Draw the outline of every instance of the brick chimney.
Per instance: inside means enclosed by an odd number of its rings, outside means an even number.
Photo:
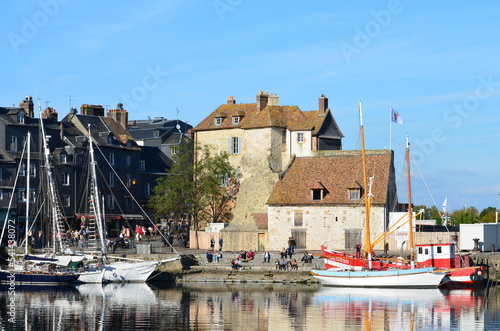
[[[269,93],[267,92],[259,91],[259,92],[256,97],[256,105],[257,111],[261,111],[266,107],[268,103]]]
[[[42,119],[49,119],[57,122],[58,118],[58,114],[55,110],[55,109],[51,107],[47,107],[42,113],[41,115]]]
[[[26,96],[24,100],[19,104],[20,107],[24,109],[27,115],[28,116],[33,118],[34,116],[34,104],[32,98],[32,96]]]
[[[327,110],[328,110],[328,99],[323,93],[320,98],[317,100],[319,100],[319,104],[318,113],[320,116],[323,115],[325,115]]]
[[[117,109],[111,109],[107,111],[107,117],[110,118],[114,119],[117,123],[120,123],[126,130],[128,127],[128,112],[124,109],[123,108],[123,104],[119,103],[117,105]]]
[[[96,105],[83,104],[80,108],[82,116],[83,115],[102,116],[104,116],[104,107],[100,105]]]
[[[234,96],[229,96],[228,101],[227,99],[227,104],[230,105],[234,105],[236,102],[233,97]]]

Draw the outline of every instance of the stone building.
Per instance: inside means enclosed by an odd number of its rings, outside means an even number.
[[[223,230],[224,246],[226,250],[255,249],[264,250],[267,246],[268,210],[267,201],[280,177],[296,157],[312,156],[318,150],[341,150],[343,136],[328,106],[328,99],[323,94],[318,101],[318,110],[302,111],[298,106],[280,106],[278,95],[261,92],[257,94],[255,103],[237,103],[233,96],[229,97],[226,104],[221,105],[192,130],[195,144],[199,146],[205,144],[212,145],[217,152],[228,152],[230,163],[238,169],[240,177],[240,188],[234,210],[234,217],[230,225]]]
[[[285,246],[289,237],[293,236],[296,240],[298,249],[318,250],[323,243],[332,249],[345,250],[354,250],[357,244],[363,244],[365,217],[364,201],[370,189],[363,187],[363,175],[360,151],[330,151],[322,153],[318,152],[318,156],[295,158],[289,168],[274,188],[268,200],[268,249],[279,250]],[[385,231],[389,220],[389,212],[395,211],[398,206],[393,161],[393,153],[389,150],[371,150],[366,152],[367,173],[373,177],[371,191],[373,195],[370,214],[370,228],[373,240]],[[375,249],[383,249],[382,241]]]

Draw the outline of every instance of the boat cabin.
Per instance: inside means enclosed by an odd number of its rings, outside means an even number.
[[[439,268],[455,268],[455,245],[451,243],[446,243],[444,244],[420,244],[416,245],[417,249],[417,263],[418,267],[428,267],[433,266]]]

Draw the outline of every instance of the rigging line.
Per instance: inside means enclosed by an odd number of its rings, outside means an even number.
[[[427,184],[423,176],[413,155],[411,155],[412,160],[413,160],[416,167],[425,186],[430,196],[434,206],[437,208],[437,205],[432,194],[429,189]]]
[[[96,144],[95,145],[96,149],[97,149],[110,168],[116,176],[127,192],[142,212],[145,217],[147,218],[150,223],[156,227],[156,225],[142,207],[135,197],[130,191],[123,181],[114,168],[110,163],[100,148],[101,147]],[[167,239],[163,234],[164,233],[159,232],[159,233],[165,241],[163,242],[167,242],[172,249],[176,254],[180,256],[180,255],[170,242]]]

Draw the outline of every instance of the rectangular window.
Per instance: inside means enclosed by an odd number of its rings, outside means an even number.
[[[153,137],[155,138],[159,138],[160,136],[160,134],[158,130],[155,130],[153,133]]]
[[[232,137],[228,139],[228,154],[240,154],[241,152],[241,138],[239,137]]]
[[[115,154],[113,153],[109,153],[109,162],[111,165],[115,165]]]
[[[36,199],[36,190],[34,189],[30,189],[30,202],[34,202]]]
[[[215,120],[215,126],[220,126],[222,123],[222,118],[220,117],[216,117]]]
[[[294,226],[302,226],[303,224],[303,212],[301,211],[295,211],[294,214]]]
[[[63,172],[62,175],[62,185],[65,186],[69,186],[70,184],[70,175],[67,173]]]
[[[115,178],[114,173],[110,172],[112,173],[109,173],[109,181],[108,183],[110,187],[114,187],[114,180]]]
[[[234,116],[232,117],[233,121],[233,125],[235,125],[239,124],[240,118],[239,116]]]
[[[439,246],[437,248],[437,253],[440,254],[442,253],[442,248],[443,247]]]
[[[304,141],[304,134],[302,133],[297,133],[297,142],[299,143],[303,143]]]
[[[67,164],[67,155],[65,154],[60,154],[60,162],[65,164],[66,162]]]
[[[3,170],[4,169],[0,168],[0,180],[3,180]]]
[[[360,189],[349,189],[349,200],[352,201],[359,201],[361,197],[360,196]]]
[[[61,200],[62,206],[65,207],[70,207],[70,195],[68,194],[63,194]]]
[[[145,162],[146,161],[142,160],[139,162],[139,166],[141,171],[145,171]]]
[[[128,155],[126,157],[126,165],[127,167],[131,167],[131,157],[132,156]]]
[[[23,163],[22,162],[21,167],[19,174],[21,176],[26,176],[26,165],[27,164]]]
[[[322,200],[323,194],[323,190],[321,189],[312,189],[312,200],[317,201],[318,201]]]
[[[10,139],[9,150],[12,151],[17,151],[17,137],[15,136],[11,136]]]
[[[36,177],[36,167],[35,163],[30,163],[30,167],[29,171],[30,177]]]
[[[114,196],[112,195],[107,195],[106,198],[107,203],[107,207],[110,209],[114,209],[115,199],[114,201]]]
[[[25,193],[26,193],[24,188],[20,188],[19,190],[18,188],[18,202],[26,202],[26,197]]]
[[[287,132],[284,128],[282,131],[282,144],[286,144]]]
[[[127,187],[130,187],[132,184],[132,178],[131,174],[127,174],[126,177],[126,183]]]
[[[3,200],[4,198],[3,191],[4,190],[0,189],[0,200]]]
[[[151,193],[151,187],[149,183],[145,183],[145,197],[150,197]]]

